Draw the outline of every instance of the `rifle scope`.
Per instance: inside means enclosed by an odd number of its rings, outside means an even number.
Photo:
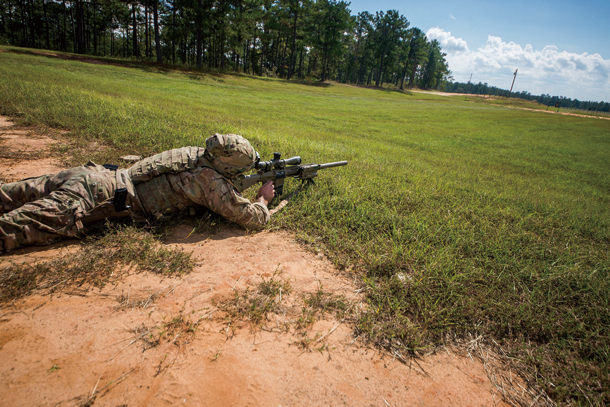
[[[255,163],[255,169],[258,171],[268,171],[274,169],[284,169],[288,165],[297,165],[301,164],[301,157],[297,156],[286,159],[281,159],[281,153],[276,152],[273,159],[268,161],[260,161]]]

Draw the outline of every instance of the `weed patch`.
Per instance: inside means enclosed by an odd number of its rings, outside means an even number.
[[[185,343],[188,343],[194,338],[197,325],[181,314],[163,324],[163,329],[159,333],[159,337],[163,340],[169,341],[178,345]]]
[[[295,326],[297,330],[305,331],[313,325],[320,315],[329,314],[333,315],[337,319],[344,319],[349,310],[349,306],[345,297],[325,292],[321,284],[316,292],[306,294],[303,299],[303,305],[301,311],[301,315],[296,319]]]
[[[299,347],[309,351],[313,349],[324,350],[326,345],[321,343],[318,348],[314,348],[323,337],[318,334],[310,338],[311,327],[319,320],[329,315],[342,319],[341,322],[354,317],[349,312],[351,308],[344,297],[323,291],[322,285],[316,292],[295,296],[289,282],[281,277],[281,271],[277,270],[269,279],[262,278],[261,282],[253,289],[235,290],[232,298],[217,307],[225,313],[224,322],[234,335],[236,330],[248,325],[252,331],[259,329],[282,332],[292,332],[297,338],[294,343]]]
[[[228,326],[231,327],[233,332],[237,329],[242,327],[243,322],[249,323],[252,329],[261,328],[268,320],[270,313],[279,313],[282,302],[286,300],[292,289],[290,282],[281,278],[281,273],[278,268],[270,278],[266,279],[262,276],[262,281],[256,289],[234,290],[232,298],[223,304],[214,304],[226,314],[225,320]]]

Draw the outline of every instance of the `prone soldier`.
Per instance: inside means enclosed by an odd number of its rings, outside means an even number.
[[[253,168],[259,155],[246,139],[238,135],[229,134],[225,135],[216,134],[205,140],[206,148],[186,147],[170,150],[139,161],[126,170],[99,165],[90,162],[82,166],[43,176],[0,185],[0,254],[28,245],[47,245],[68,237],[79,237],[84,231],[84,225],[93,219],[111,217],[121,213],[127,214],[135,220],[167,216],[189,208],[205,207],[242,226],[251,229],[260,229],[270,220],[268,205],[275,195],[274,185],[267,181],[259,190],[254,203],[243,197],[231,180]],[[112,202],[126,211],[102,211]],[[122,191],[125,200],[117,205],[115,191]]]

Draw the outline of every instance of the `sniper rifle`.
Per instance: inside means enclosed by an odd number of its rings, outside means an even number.
[[[257,160],[255,164],[256,174],[250,175],[242,175],[232,180],[234,186],[241,192],[259,182],[264,183],[268,181],[273,181],[276,193],[275,196],[281,196],[283,192],[284,181],[288,176],[314,185],[313,179],[318,175],[317,171],[323,169],[347,165],[348,161],[342,161],[323,164],[305,164],[301,165],[301,157],[297,156],[286,159],[281,159],[281,153],[276,152],[273,159],[268,161],[263,161]]]

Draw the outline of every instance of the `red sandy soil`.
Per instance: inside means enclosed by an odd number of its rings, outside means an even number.
[[[483,365],[478,359],[464,358],[446,350],[404,364],[386,352],[369,347],[353,334],[353,326],[329,316],[316,322],[307,335],[312,340],[309,348],[298,345],[302,337],[292,330],[287,333],[278,328],[287,316],[277,315],[261,329],[251,329],[247,323],[233,333],[216,307],[231,298],[234,290],[254,289],[263,277],[270,278],[277,269],[292,284],[292,303],[322,286],[324,291],[345,296],[355,313],[362,308],[363,299],[350,272],[339,273],[324,256],[303,249],[289,233],[265,232],[250,234],[239,228],[226,227],[214,235],[194,234],[188,225],[180,225],[163,244],[190,252],[199,263],[192,273],[178,279],[143,273],[132,273],[116,284],[78,294],[63,293],[51,295],[35,294],[8,304],[0,304],[0,398],[2,406],[49,406],[64,405],[143,406],[153,405],[238,406],[506,406],[489,380]],[[4,118],[0,118],[0,151],[4,157],[21,150],[44,149],[55,140],[32,134],[30,129],[18,128]],[[39,175],[61,169],[53,159],[25,160],[1,158],[0,177],[6,179]],[[73,241],[40,248],[28,248],[0,257],[0,268],[26,261],[48,260],[79,248]],[[199,323],[193,339],[185,331],[177,331],[157,346],[147,348],[141,334],[151,329],[153,334],[178,315]],[[145,299],[156,293],[155,300],[140,306],[120,307],[121,295],[134,299]]]

